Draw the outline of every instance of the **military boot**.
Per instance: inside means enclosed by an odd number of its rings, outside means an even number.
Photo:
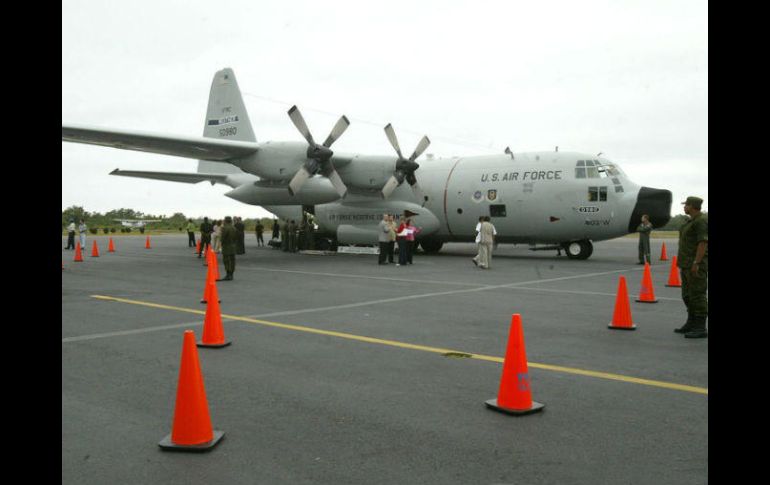
[[[686,322],[682,327],[674,329],[675,334],[676,333],[686,333],[692,329],[693,327],[693,317],[688,311],[688,317]]]
[[[684,334],[684,338],[707,338],[708,334],[706,328],[706,316],[693,316],[693,325],[691,329]]]

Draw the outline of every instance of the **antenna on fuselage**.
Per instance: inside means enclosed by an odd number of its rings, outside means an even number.
[[[558,152],[558,146],[555,147],[555,152]]]
[[[512,160],[514,159],[514,155],[512,151],[511,152],[509,145],[504,151],[504,153],[509,154]]]
[[[602,155],[603,152],[599,152],[596,156],[598,157]]]

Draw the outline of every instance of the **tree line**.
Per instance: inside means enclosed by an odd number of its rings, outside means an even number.
[[[185,232],[190,218],[198,227],[202,222],[204,217],[189,217],[180,212],[175,213],[170,217],[148,214],[130,209],[124,208],[109,211],[103,214],[98,212],[89,212],[79,206],[71,206],[62,211],[62,231],[66,232],[66,228],[73,219],[77,224],[82,218],[90,230],[115,229],[119,233],[123,225],[117,219],[158,220],[160,222],[154,222],[147,225],[148,230],[178,231]],[[244,219],[245,230],[253,232],[259,220],[267,231],[272,229],[273,218],[258,218]]]

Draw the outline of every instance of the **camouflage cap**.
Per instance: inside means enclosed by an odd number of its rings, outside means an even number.
[[[700,207],[700,206],[703,202],[703,199],[695,196],[689,196],[685,201],[680,204],[682,204]]]

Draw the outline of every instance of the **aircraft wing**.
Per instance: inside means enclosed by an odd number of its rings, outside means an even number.
[[[83,125],[66,125],[62,124],[62,140],[72,142],[105,146],[116,148],[148,152],[211,161],[224,162],[234,158],[240,158],[255,153],[258,149],[258,143],[201,137],[174,136],[148,132],[116,130]]]
[[[133,171],[114,169],[109,175],[115,175],[150,179],[188,183],[194,184],[204,181],[208,181],[213,184],[218,182],[226,185],[228,175],[217,174],[197,173],[164,172],[144,171]]]

